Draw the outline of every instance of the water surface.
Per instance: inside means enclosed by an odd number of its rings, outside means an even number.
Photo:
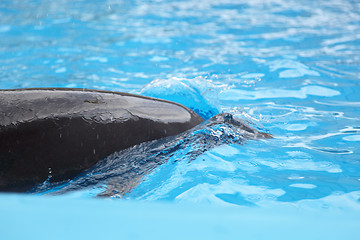
[[[229,112],[260,130],[272,133],[276,138],[244,143],[225,141],[193,156],[198,146],[184,147],[166,156],[161,165],[148,171],[125,196],[113,192],[112,197],[134,200],[159,201],[268,208],[275,206],[290,206],[302,209],[337,209],[360,210],[360,5],[359,1],[341,0],[297,1],[293,0],[239,1],[232,0],[222,1],[205,0],[191,1],[93,1],[47,0],[19,1],[0,1],[0,88],[53,87],[75,87],[129,92],[172,100],[188,106],[207,118],[222,112]],[[69,183],[35,192],[44,195],[64,193],[81,198],[95,197],[111,189],[115,182],[103,178],[97,182],[93,182],[68,190]],[[208,134],[224,140],[228,126],[224,125],[220,132],[219,125],[209,130]],[[85,183],[90,174],[78,178]],[[124,158],[131,159],[134,153],[130,151]],[[149,155],[139,155],[145,162]]]

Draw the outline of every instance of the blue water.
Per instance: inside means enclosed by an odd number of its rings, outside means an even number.
[[[162,164],[144,170],[145,175],[124,195],[116,192],[117,178],[106,179],[105,168],[98,168],[96,173],[104,176],[96,182],[91,172],[63,185],[40,187],[32,193],[41,196],[62,194],[81,199],[93,198],[104,194],[114,199],[143,200],[149,202],[164,202],[269,209],[287,207],[305,210],[327,211],[331,208],[352,212],[360,209],[360,2],[355,0],[322,0],[314,1],[276,0],[254,1],[232,0],[134,1],[36,0],[30,1],[16,0],[10,1],[2,0],[0,4],[0,88],[53,87],[75,87],[129,92],[176,101],[188,106],[207,118],[223,112],[231,113],[257,129],[271,133],[276,138],[240,143],[229,141],[209,147],[195,144],[183,147],[164,157]],[[227,126],[209,128],[207,134],[226,140]],[[140,156],[145,161],[155,160],[146,154]],[[122,156],[129,159],[138,151],[134,151]],[[192,154],[199,148],[206,149],[200,154]]]

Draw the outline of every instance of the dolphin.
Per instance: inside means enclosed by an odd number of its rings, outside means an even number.
[[[186,107],[173,102],[126,93],[98,90],[59,88],[33,88],[31,89],[20,89],[0,90],[0,191],[23,192],[45,181],[55,182],[71,179],[83,171],[90,168],[114,152],[145,142],[176,135],[196,126],[204,121],[199,115]]]
[[[149,174],[161,165],[170,162],[171,165],[178,161],[185,161],[190,164],[194,160],[200,157],[204,153],[219,146],[233,144],[242,145],[248,142],[248,140],[264,140],[273,138],[272,134],[260,131],[240,119],[235,118],[232,114],[226,113],[220,113],[189,130],[177,135],[142,143],[116,152],[111,154],[95,165],[69,181],[57,182],[48,182],[45,184],[39,184],[29,191],[30,193],[50,195],[59,195],[91,188],[98,191],[97,197],[111,197],[122,198],[128,194],[142,182],[146,180],[145,176]],[[164,179],[157,179],[153,181],[163,181]],[[148,186],[150,191],[152,186]],[[170,176],[164,176],[165,179]]]

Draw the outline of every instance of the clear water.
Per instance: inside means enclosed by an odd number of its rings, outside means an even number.
[[[177,101],[194,109],[207,118],[222,112],[229,112],[259,129],[273,133],[275,139],[240,142],[225,140],[230,126],[215,126],[206,133],[224,140],[221,144],[206,145],[186,144],[166,155],[160,165],[152,165],[143,171],[147,174],[122,198],[133,200],[160,201],[268,208],[290,206],[302,209],[337,209],[360,210],[360,2],[355,0],[332,0],[304,1],[286,0],[218,1],[208,0],[186,1],[135,1],[35,0],[31,1],[15,0],[11,1],[3,0],[0,4],[0,88],[53,87],[78,87],[130,92]],[[119,178],[106,178],[107,167],[99,168],[63,185],[40,186],[34,193],[47,195],[65,193],[82,199],[104,194],[116,198],[121,196],[113,189]],[[135,154],[144,161],[156,161],[155,157],[135,149],[120,156],[114,156],[110,159],[132,158]],[[180,135],[173,144],[178,144],[188,136]]]

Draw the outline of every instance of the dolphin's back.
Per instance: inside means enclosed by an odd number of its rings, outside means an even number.
[[[178,134],[191,128],[201,123],[203,119],[189,109],[181,105],[167,101],[129,94],[105,91],[74,89],[20,89],[16,90],[0,90],[0,190],[17,191],[23,191],[38,183],[45,181],[51,175],[50,181],[57,181],[71,178],[82,171],[92,166],[113,152],[121,150],[143,142]]]

